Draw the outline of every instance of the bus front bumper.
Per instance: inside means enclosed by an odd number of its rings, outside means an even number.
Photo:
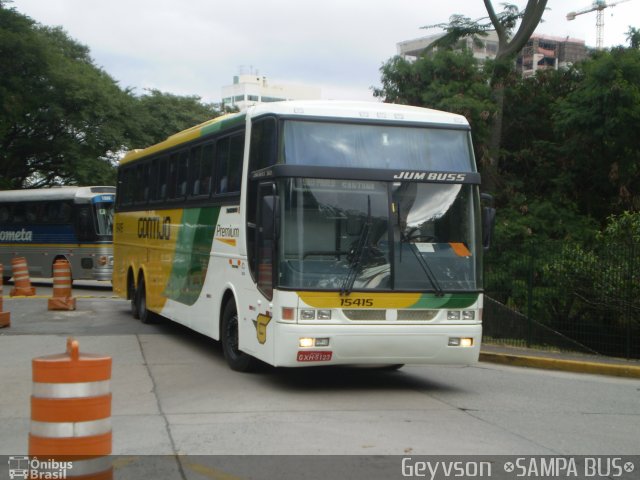
[[[450,324],[412,325],[299,325],[279,323],[274,359],[275,366],[298,367],[314,365],[385,364],[421,364],[466,365],[477,363],[479,355],[482,333],[482,324],[454,325]]]

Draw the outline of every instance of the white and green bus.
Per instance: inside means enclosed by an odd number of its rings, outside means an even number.
[[[154,146],[129,153],[119,165],[114,236],[114,291],[131,301],[133,315],[146,322],[158,314],[220,341],[230,368],[248,371],[260,360],[272,365],[290,367],[345,364],[469,364],[478,360],[482,328],[482,237],[479,176],[474,159],[468,122],[462,116],[414,107],[358,102],[306,101],[261,104],[241,113],[220,117],[175,135]]]

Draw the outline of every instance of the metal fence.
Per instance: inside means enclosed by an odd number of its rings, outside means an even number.
[[[493,251],[488,254],[485,263],[485,303],[483,317],[484,341],[517,346],[528,346],[585,352],[628,358],[640,358],[640,245],[628,244],[610,244],[587,250],[578,244],[527,245],[519,252],[507,252]]]

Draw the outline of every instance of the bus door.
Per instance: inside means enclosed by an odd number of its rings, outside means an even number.
[[[279,203],[274,182],[260,183],[258,187],[257,210],[256,247],[257,282],[258,290],[270,301],[273,296],[273,279],[274,271],[275,247],[279,225],[278,217]]]

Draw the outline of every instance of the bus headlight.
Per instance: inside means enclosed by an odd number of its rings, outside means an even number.
[[[453,347],[460,347],[465,348],[472,347],[474,342],[473,343],[473,338],[450,337],[448,341],[448,346]]]
[[[299,309],[299,320],[331,320],[332,314],[330,309],[322,309],[318,310],[314,309]]]
[[[456,310],[448,310],[447,313],[447,320],[456,320],[473,321],[476,317],[475,310],[462,310],[464,311]]]
[[[299,339],[299,348],[323,347],[328,347],[330,344],[330,338],[325,337],[319,338],[303,337]]]
[[[316,314],[315,310],[311,309],[301,309],[300,312],[300,317],[298,317],[302,320],[312,320],[316,318]]]
[[[314,345],[314,339],[305,337],[306,338],[300,338],[299,341],[299,347],[303,348],[307,348],[315,346]]]

